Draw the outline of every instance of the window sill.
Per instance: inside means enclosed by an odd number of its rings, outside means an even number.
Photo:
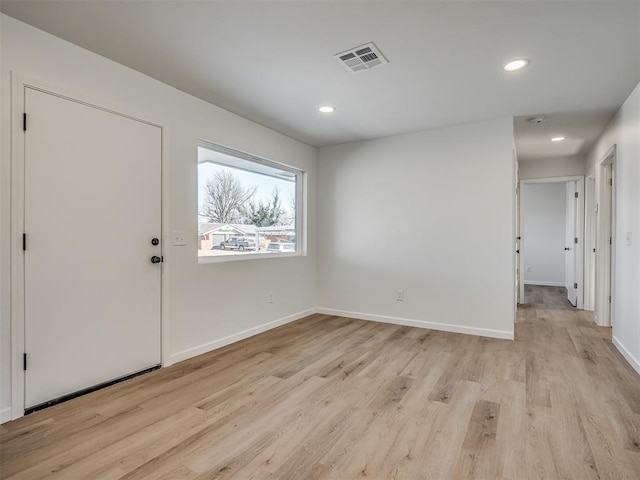
[[[264,259],[299,257],[304,256],[299,252],[295,252],[293,253],[273,253],[241,254],[237,254],[214,256],[198,256],[198,264],[210,264],[231,262]]]

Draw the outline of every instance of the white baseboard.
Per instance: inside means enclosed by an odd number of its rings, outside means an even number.
[[[0,410],[0,424],[6,423],[12,419],[12,414],[11,416],[12,411],[11,407],[7,407]]]
[[[550,286],[565,287],[565,282],[540,281],[524,280],[524,284],[527,285]]]
[[[640,374],[640,361],[633,356],[621,343],[614,335],[612,338],[612,342],[615,346],[625,358],[638,374]]]
[[[459,333],[493,338],[513,340],[515,332],[480,328],[449,324],[370,314],[326,308],[316,308],[302,311],[222,338],[175,353],[170,355],[170,364],[163,366],[168,366],[211,351],[241,340],[317,313],[335,316],[339,316],[377,322]],[[613,341],[616,346],[640,374],[640,364],[614,337]],[[12,419],[12,410],[10,406],[0,410],[0,424],[8,422]]]
[[[371,314],[324,308],[317,308],[317,313],[358,319],[407,326],[437,330],[456,333],[460,333],[493,338],[514,340],[514,331],[506,331],[480,328],[449,324],[402,318]]]
[[[265,323],[237,333],[178,352],[174,353],[170,355],[171,365],[225,346],[238,341],[286,324],[316,313],[316,309],[309,309],[269,322]]]

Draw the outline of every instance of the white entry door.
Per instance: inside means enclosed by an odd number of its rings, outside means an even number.
[[[25,149],[24,221],[26,236],[24,258],[25,288],[25,350],[28,362],[25,374],[25,408],[37,406],[66,395],[158,365],[161,361],[161,263],[151,263],[151,256],[161,257],[161,236],[161,128],[91,106],[27,87],[25,91],[25,110],[27,114]]]
[[[566,225],[565,270],[565,280],[568,297],[568,301],[575,307],[577,304],[576,270],[577,264],[577,249],[578,245],[576,244],[578,212],[578,198],[576,198],[577,186],[577,182],[571,181],[566,183]]]

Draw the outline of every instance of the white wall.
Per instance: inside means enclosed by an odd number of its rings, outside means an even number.
[[[521,208],[523,224],[523,235],[522,248],[524,264],[524,284],[565,286],[565,264],[566,200],[566,182],[554,183],[526,184],[522,188]]]
[[[512,339],[514,326],[514,202],[513,121],[508,118],[480,123],[323,148],[319,149],[318,164],[318,252],[318,302],[323,311],[352,316]],[[405,300],[400,302],[395,299],[397,289],[405,290]]]
[[[185,247],[165,247],[166,265],[170,281],[170,361],[178,360],[200,353],[230,340],[234,335],[276,320],[288,320],[309,312],[315,305],[315,268],[316,150],[129,69],[6,16],[1,15],[1,77],[2,143],[0,173],[1,208],[0,213],[0,351],[0,411],[5,421],[10,401],[10,239],[22,232],[10,232],[10,102],[10,71],[45,81],[140,117],[163,124],[167,130],[169,187],[170,207],[168,214],[169,229],[186,230],[189,244]],[[206,139],[294,166],[308,172],[308,256],[283,259],[269,259],[201,265],[197,263],[196,148],[198,139]],[[275,301],[271,305],[266,302],[267,290],[273,291]]]
[[[596,181],[597,199],[605,186],[605,179],[600,164],[607,152],[613,145],[617,145],[616,164],[616,222],[614,238],[616,256],[615,261],[615,289],[613,301],[615,312],[613,324],[613,333],[614,343],[640,374],[640,256],[638,247],[640,240],[640,83],[625,102],[610,124],[589,153],[588,158],[588,173],[596,172]],[[626,236],[629,231],[632,236],[632,245],[627,245]],[[598,299],[596,299],[596,311],[598,311]]]
[[[584,175],[586,171],[586,158],[577,156],[575,157],[565,157],[550,159],[519,161],[519,177],[521,180],[543,178],[570,176]]]

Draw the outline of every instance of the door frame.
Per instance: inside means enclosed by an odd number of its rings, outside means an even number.
[[[595,304],[595,315],[596,323],[601,326],[613,326],[615,319],[615,274],[616,240],[615,236],[616,226],[616,159],[617,147],[615,143],[605,154],[597,165],[596,184],[598,204],[598,210],[596,224],[596,245]],[[606,247],[610,236],[611,238],[610,254],[604,254],[607,248],[600,248],[600,246]],[[613,181],[610,188],[608,184],[609,170]],[[608,309],[609,304],[608,296],[612,298]]]
[[[597,255],[594,251],[597,244],[597,232],[596,225],[597,221],[596,198],[596,177],[594,172],[585,177],[585,231],[584,235],[585,239],[585,273],[584,310],[594,311],[595,307],[595,283]]]
[[[25,89],[30,88],[157,127],[161,129],[161,226],[163,263],[161,269],[161,359],[163,368],[170,365],[169,290],[171,266],[170,246],[165,244],[171,237],[169,229],[169,179],[165,172],[169,171],[169,147],[168,122],[146,120],[147,116],[123,107],[110,105],[102,99],[90,98],[85,94],[11,71],[11,182],[10,186],[11,210],[10,226],[11,276],[10,290],[11,309],[11,420],[23,417],[25,408],[25,379],[23,367],[23,355],[25,348],[25,295],[24,282],[25,278],[22,234],[24,230],[25,166],[25,133],[23,129],[23,113],[25,109]]]
[[[584,248],[585,242],[584,233],[584,214],[585,210],[584,193],[584,175],[578,175],[574,176],[550,177],[520,180],[520,195],[520,248],[519,263],[520,300],[524,303],[524,276],[525,272],[524,249],[526,238],[524,227],[525,223],[522,206],[525,200],[524,185],[529,184],[558,183],[566,183],[572,181],[576,181],[579,198],[578,204],[577,221],[576,231],[581,235],[577,244],[576,261],[576,282],[578,283],[576,309],[584,309]]]
[[[514,325],[517,321],[518,317],[518,305],[522,303],[523,299],[521,295],[520,282],[520,262],[521,236],[520,225],[521,221],[520,214],[520,197],[521,189],[519,181],[519,163],[517,160],[517,153],[514,145],[513,150],[514,178],[514,182],[515,186],[514,191],[514,201],[513,205],[514,213],[514,259],[513,266],[515,267],[514,276],[515,289],[514,296]]]
[[[572,182],[565,183],[565,251],[564,262],[565,266],[564,273],[564,285],[567,290],[567,298],[572,305],[577,307],[577,288],[573,286],[578,284],[577,271],[578,249],[575,245],[578,240],[582,235],[577,226],[578,221],[577,202],[580,202],[574,197],[577,193],[577,182]],[[574,301],[571,300],[575,297]]]

